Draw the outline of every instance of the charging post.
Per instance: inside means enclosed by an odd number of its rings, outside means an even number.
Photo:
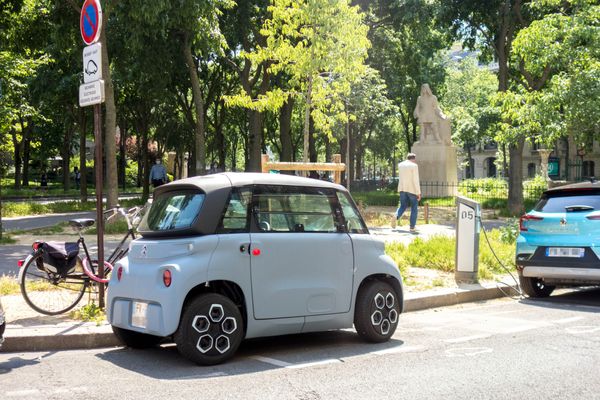
[[[479,203],[465,197],[457,196],[456,200],[457,210],[456,250],[455,269],[455,280],[460,283],[478,283],[478,255],[480,228],[479,222],[481,214]]]

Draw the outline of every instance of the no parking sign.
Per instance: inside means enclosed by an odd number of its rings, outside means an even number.
[[[101,33],[102,21],[102,10],[99,0],[85,0],[85,1],[81,9],[80,24],[80,28],[82,39],[86,45],[90,45],[98,41]]]

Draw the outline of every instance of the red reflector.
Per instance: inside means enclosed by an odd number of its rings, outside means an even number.
[[[252,255],[257,256],[259,256],[261,254],[261,250],[257,248],[252,250]]]
[[[172,282],[172,278],[171,271],[169,270],[165,270],[163,273],[163,282],[166,287],[168,287],[170,286]]]
[[[117,271],[117,277],[118,281],[121,281],[122,276],[123,272],[123,268],[124,267],[120,266]]]
[[[22,267],[24,265],[25,261],[26,260],[18,260],[17,265],[19,266],[17,267]]]
[[[524,215],[520,217],[519,224],[520,231],[528,231],[528,228],[523,224],[527,221],[532,221],[530,220],[538,221],[543,220],[543,217],[536,216],[528,214],[524,214]]]
[[[35,242],[32,244],[32,248],[35,250],[38,250],[41,245],[41,242]]]

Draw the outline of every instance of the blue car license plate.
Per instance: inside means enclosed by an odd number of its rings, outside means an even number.
[[[567,257],[580,258],[584,257],[585,249],[583,248],[559,247],[548,247],[546,250],[546,257]]]

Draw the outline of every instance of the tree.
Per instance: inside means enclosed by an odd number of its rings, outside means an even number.
[[[304,103],[304,131],[303,160],[309,162],[309,141],[311,118],[316,128],[330,135],[334,123],[345,120],[344,100],[350,91],[352,83],[365,73],[365,61],[369,44],[367,34],[368,28],[363,22],[363,16],[357,7],[352,7],[347,0],[273,0],[269,9],[271,15],[260,32],[266,39],[266,46],[260,46],[253,52],[244,55],[257,64],[268,62],[268,70],[275,75],[282,73],[289,77],[289,88],[276,88],[255,99],[244,93],[229,99],[229,103],[257,110],[279,110],[289,97],[300,96]]]

